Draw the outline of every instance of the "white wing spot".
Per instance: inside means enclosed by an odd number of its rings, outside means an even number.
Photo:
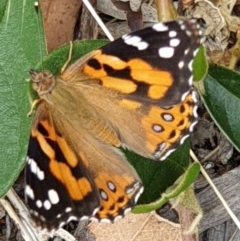
[[[56,204],[59,203],[59,196],[57,192],[53,189],[52,189],[48,191],[48,197],[50,201],[52,204]]]
[[[113,222],[117,222],[119,220],[123,218],[121,217],[123,216],[119,215],[115,217]],[[125,213],[127,209],[124,210],[124,216],[125,214]],[[130,210],[131,212],[131,207]],[[129,209],[129,208],[128,207],[128,209]]]
[[[36,206],[39,208],[43,207],[42,206],[42,201],[41,200],[37,200],[36,202]]]
[[[176,38],[172,39],[170,41],[170,46],[172,47],[176,47],[180,44],[180,40]]]
[[[189,91],[187,91],[182,95],[181,100],[182,101],[184,101],[186,97],[189,93]]]
[[[189,136],[189,134],[188,134],[184,136],[183,136],[180,141],[180,145],[182,145]]]
[[[193,53],[194,57],[196,56],[199,50],[200,49],[196,49]]]
[[[30,167],[32,173],[36,174],[37,172],[37,166],[36,162],[32,159],[29,159]]]
[[[197,103],[198,102],[197,95],[195,91],[193,91],[192,94],[192,98],[195,103]]]
[[[72,211],[72,208],[71,207],[67,207],[65,210],[66,213],[68,213]]]
[[[189,63],[188,68],[189,66],[190,71],[192,71],[193,60],[192,59]]]
[[[116,187],[114,183],[109,181],[108,183],[107,181],[107,184],[108,188],[112,191],[116,191]]]
[[[25,195],[26,195],[33,200],[35,198],[33,190],[29,185],[26,185],[25,190]]]
[[[165,159],[172,153],[176,150],[175,148],[173,149],[171,149],[167,151],[165,155],[160,158],[160,160],[164,160]]]
[[[42,172],[39,167],[38,167],[36,162],[31,158],[29,158],[28,163],[30,166],[31,172],[37,176],[39,180],[44,180],[44,176],[45,177],[43,170]]]
[[[50,210],[51,206],[52,206],[49,200],[45,200],[43,204],[43,205],[46,210]]]
[[[26,160],[27,164],[29,164],[30,166],[31,160],[27,155]]]
[[[41,215],[40,217],[39,215],[40,220],[44,222],[46,222],[46,218],[45,217]]]
[[[82,216],[80,219],[80,221],[89,220],[90,219],[89,216]],[[97,221],[97,219],[94,220]]]
[[[66,223],[65,221],[64,221],[60,223],[59,226],[60,227],[64,226]]]
[[[142,186],[136,195],[134,199],[134,201],[136,204],[140,196],[143,192],[144,191],[144,187],[143,188]]]
[[[67,221],[66,223],[68,223],[72,221],[77,221],[79,219],[75,216],[70,216]]]
[[[163,129],[161,125],[155,124],[154,123],[153,127],[152,127],[155,132],[162,132]]]
[[[159,52],[159,56],[162,58],[172,58],[174,54],[174,48],[170,47],[161,47],[158,52]]]
[[[41,171],[37,166],[37,173],[36,174],[39,180],[44,180],[45,176],[43,171]]]
[[[189,80],[188,81],[189,85],[191,86],[193,82],[193,76],[190,76]]]
[[[38,215],[39,217],[39,213],[36,211],[34,211],[30,210],[31,214],[37,217]]]
[[[142,41],[142,39],[138,36],[136,36],[124,35],[122,38],[127,45],[130,45],[134,47],[138,48],[138,50],[144,50],[148,48],[149,44],[146,42]]]
[[[193,109],[193,113],[194,117],[196,117],[197,119],[198,115],[198,106],[195,106]]]
[[[98,207],[94,209],[92,215],[93,217],[100,209],[100,207]]]
[[[169,122],[173,121],[173,116],[170,114],[163,114],[163,119],[168,122]]]
[[[160,152],[164,150],[167,145],[164,141],[163,143],[161,143],[158,147],[158,151]]]
[[[185,57],[187,54],[188,56],[188,54],[190,50],[188,47],[184,52]]]
[[[167,28],[169,27],[162,23],[157,23],[158,24],[154,24],[152,27],[155,31],[160,32],[168,31],[169,28]]]
[[[96,221],[99,221],[101,223],[105,223],[110,224],[111,222],[111,220],[106,218],[102,218],[102,219]]]
[[[148,44],[147,42],[141,42],[137,44],[136,46],[138,49],[138,50],[142,51],[140,50],[144,50],[147,49],[149,45]]]
[[[181,30],[184,30],[182,31],[186,30],[186,26],[183,24],[180,25]]]
[[[192,32],[188,30],[187,29],[186,34],[190,37],[192,34]]]
[[[125,215],[130,212],[132,208],[128,207],[130,208],[126,208],[124,211],[124,215]],[[116,216],[116,218],[117,218],[117,217]],[[116,220],[116,219],[115,218],[115,220]]]
[[[193,131],[195,126],[196,126],[197,122],[196,120],[195,122],[194,122],[190,125],[189,130],[191,133]]]
[[[169,37],[172,38],[177,36],[177,32],[172,30],[173,31],[169,31]]]
[[[179,69],[182,69],[184,65],[184,61],[180,61],[178,64]]]
[[[107,200],[108,198],[108,197],[107,193],[102,190],[100,191],[100,195],[103,200]]]
[[[140,183],[136,182],[136,183],[133,184],[135,185],[128,187],[125,191],[125,193],[128,195],[135,192],[140,186]]]

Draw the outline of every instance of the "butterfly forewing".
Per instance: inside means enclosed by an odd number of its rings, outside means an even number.
[[[36,111],[31,132],[26,169],[27,182],[26,191],[26,199],[37,224],[48,229],[57,228],[72,220],[79,220],[87,218],[112,222],[125,215],[136,203],[143,189],[139,177],[118,148],[122,146],[151,159],[163,160],[187,138],[196,120],[196,110],[197,104],[194,92],[191,87],[192,77],[192,69],[191,65],[201,39],[201,32],[198,25],[193,21],[174,21],[166,23],[159,23],[145,29],[127,35],[81,58],[67,68],[60,76],[56,77],[47,72],[39,73],[31,72],[33,85],[33,89],[37,91],[40,99],[36,107]]]
[[[80,75],[79,70],[84,74],[99,82],[104,86],[126,94],[128,99],[137,100],[141,97],[147,101],[151,101],[163,106],[171,106],[181,102],[190,90],[192,83],[192,62],[201,41],[201,32],[197,23],[193,21],[174,21],[166,23],[158,23],[150,27],[126,35],[104,46],[100,49],[90,54],[88,59],[84,58],[77,61],[63,73],[63,79],[74,81]],[[82,65],[80,70],[79,65]],[[85,63],[83,66],[83,59]]]

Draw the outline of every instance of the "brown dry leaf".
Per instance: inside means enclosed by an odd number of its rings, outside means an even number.
[[[95,235],[97,241],[118,241],[122,240],[127,241],[160,241],[158,240],[165,241],[182,241],[181,230],[179,225],[172,223],[168,221],[159,220],[156,215],[147,213],[149,214],[129,214],[124,218],[120,220],[113,224],[95,223],[91,223],[89,226],[89,231]]]
[[[193,1],[189,0],[181,0],[178,9],[181,13],[188,17],[193,17],[198,19],[202,19],[204,23],[204,29],[205,43],[207,47],[208,51],[208,55],[213,63],[220,65],[227,66],[230,68],[234,69],[239,58],[239,53],[235,54],[235,49],[238,49],[239,41],[240,19],[236,13],[236,10],[240,0],[197,0]]]
[[[204,34],[206,37],[206,42],[210,50],[224,50],[226,47],[228,43],[229,31],[225,20],[219,8],[214,5],[211,1],[201,0],[195,0],[194,5],[192,5],[187,9],[185,9],[184,14],[186,16],[204,20],[204,25],[205,31],[204,29]]]
[[[77,0],[50,0],[52,1],[44,0],[39,1],[41,8],[43,17],[44,27],[45,34],[47,43],[47,48],[49,52],[61,45],[68,43],[73,40],[74,30],[81,5],[81,1]]]
[[[113,0],[111,0],[111,1],[116,8],[122,11],[123,11],[127,12],[132,11],[130,6],[130,2],[129,1],[125,2]]]
[[[85,39],[97,39],[98,35],[98,24],[95,19],[84,4],[83,4],[81,12],[80,23],[78,28],[79,30],[79,32],[76,38]],[[89,0],[89,1],[94,8],[96,7],[96,1],[98,0]]]
[[[202,211],[196,198],[194,191],[193,186],[190,186],[175,199],[175,204],[174,202],[173,206],[176,210],[179,216],[179,222],[181,223],[181,227],[183,235],[183,239],[186,241],[195,240],[193,241],[197,240],[198,234],[198,226],[200,221],[202,217]]]
[[[1,204],[0,205],[0,221],[6,214],[5,210]]]
[[[112,2],[116,8],[117,8],[122,11],[126,12],[126,16],[128,25],[131,30],[131,31],[135,31],[141,29],[143,26],[142,12],[141,7],[141,3],[138,9],[134,10],[131,9],[130,3],[129,1],[125,2],[120,1],[112,0]]]
[[[218,7],[222,14],[226,22],[229,27],[230,30],[234,32],[239,31],[240,25],[240,18],[236,16],[233,16],[232,14],[234,7],[235,6],[237,1],[235,0],[219,0],[217,4],[216,2],[216,6]]]
[[[141,2],[134,0],[130,0],[129,3],[130,4],[125,4],[121,5],[121,7],[125,7],[128,6],[132,11],[136,11],[140,9],[138,8],[141,7],[141,11],[143,16],[143,22],[157,22],[157,12],[156,7],[154,3],[150,1],[150,5],[148,2],[144,1],[145,2],[139,1]],[[117,8],[115,6],[112,2],[113,1],[99,0],[97,2],[97,10],[100,12],[113,17],[120,20],[126,20],[126,13],[123,11],[121,11]]]

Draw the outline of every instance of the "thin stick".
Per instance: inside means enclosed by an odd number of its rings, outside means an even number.
[[[201,165],[199,161],[196,156],[192,150],[190,150],[190,155],[194,161],[200,164],[200,169],[203,175],[210,185],[217,196],[228,213],[240,231],[240,222],[239,220],[230,208],[229,206],[217,188],[207,173]]]
[[[114,38],[113,37],[101,19],[98,15],[95,10],[92,6],[88,0],[82,0],[82,1],[85,5],[89,11],[95,19],[96,21],[99,25],[110,41],[114,41]]]
[[[38,241],[35,238],[30,235],[27,229],[22,221],[18,216],[10,203],[6,200],[2,198],[1,200],[0,198],[0,202],[10,217],[14,222],[17,227],[18,227],[21,232],[23,239],[27,241]]]
[[[29,212],[24,204],[18,196],[13,189],[10,189],[6,195],[11,203],[11,204],[7,201],[4,199],[0,199],[1,204],[2,204],[8,213],[9,215],[14,221],[21,231],[23,236],[24,240],[29,241],[44,241],[50,239],[48,238],[54,235],[54,236],[59,237],[67,241],[76,241],[76,239],[67,231],[61,228],[53,232],[49,232],[49,231],[45,229],[41,229],[32,225]],[[12,207],[13,205],[16,210],[17,210],[21,218],[18,217],[15,211]]]

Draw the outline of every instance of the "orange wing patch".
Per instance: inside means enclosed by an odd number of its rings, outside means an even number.
[[[93,192],[92,186],[87,177],[82,176],[74,174],[72,170],[75,168],[78,168],[79,163],[79,159],[71,148],[67,143],[65,139],[57,134],[55,129],[53,123],[50,124],[51,120],[50,116],[46,116],[41,119],[31,131],[31,137],[36,139],[39,144],[41,149],[47,157],[50,172],[57,180],[63,184],[72,200],[76,201],[80,201],[84,199],[84,197]],[[57,147],[59,151],[55,151]],[[86,162],[86,160],[83,161]]]
[[[120,59],[115,56],[103,54],[99,49],[94,56],[85,64],[82,71],[85,74],[96,80],[100,80],[102,85],[109,88],[113,89],[125,94],[130,94],[136,92],[139,84],[145,85],[148,89],[147,96],[152,99],[160,99],[164,97],[169,88],[173,83],[173,79],[170,72],[154,68],[151,65],[139,58],[131,59],[128,61],[124,61]]]
[[[51,173],[64,185],[67,190],[70,197],[75,201],[79,201],[83,200],[85,196],[86,196],[93,191],[91,185],[87,179],[88,178],[82,177],[78,178],[78,179],[73,175],[71,170],[67,164],[59,162],[53,159],[51,159],[49,165]]]
[[[114,220],[114,218],[120,215],[124,215],[124,212],[126,208],[131,206],[135,201],[136,191],[141,186],[132,176],[124,174],[120,175],[112,175],[109,173],[100,172],[95,180],[95,182],[99,189],[101,200],[101,205],[100,210],[96,214],[97,219],[110,219]]]
[[[126,108],[130,110],[133,110],[141,107],[142,105],[143,104],[137,101],[130,100],[124,99],[122,99],[119,103],[120,106],[124,108]]]
[[[151,107],[147,116],[142,119],[142,123],[146,132],[147,143],[147,147],[151,153],[156,153],[156,148],[161,151],[162,156],[167,150],[175,145],[179,144],[183,136],[189,134],[189,130],[190,126],[193,122],[194,117],[195,118],[193,113],[195,104],[192,98],[192,92],[191,92],[186,98],[184,102],[169,108],[163,108],[155,106]]]

